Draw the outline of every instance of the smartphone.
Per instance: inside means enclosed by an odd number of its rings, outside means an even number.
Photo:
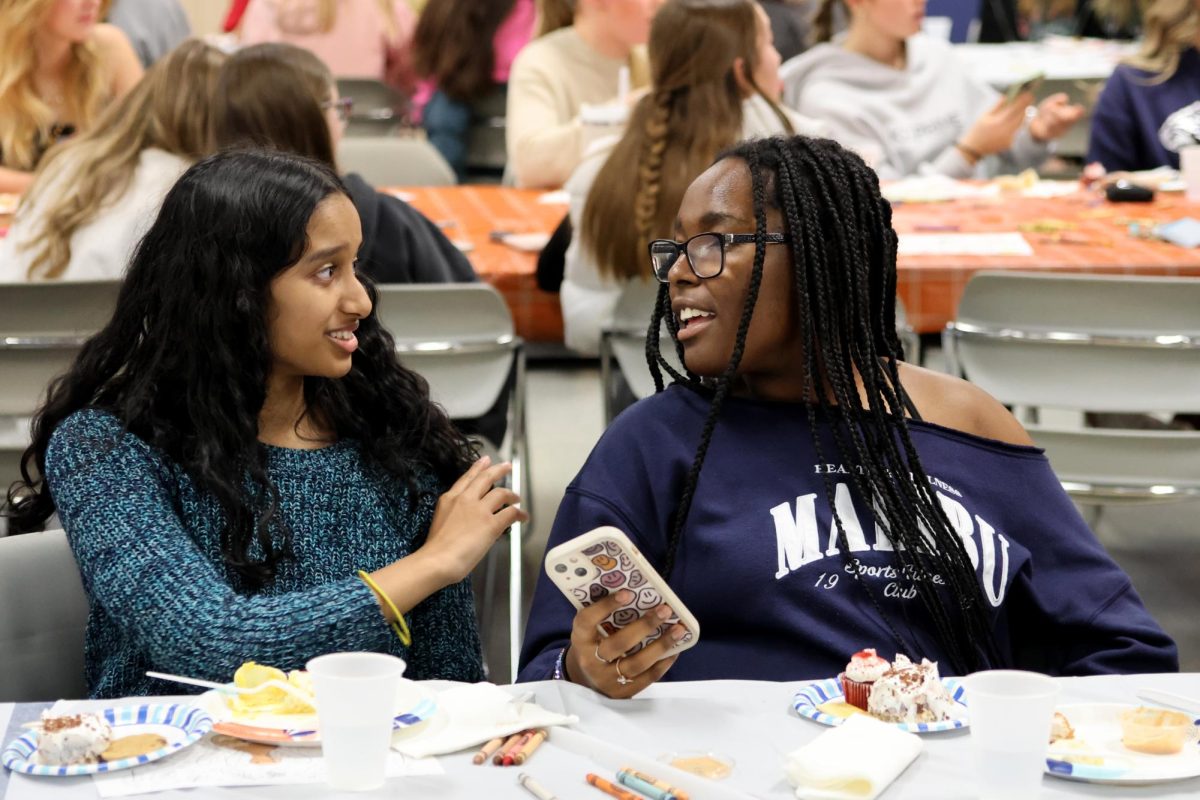
[[[686,650],[698,642],[700,630],[698,623],[667,584],[623,532],[614,527],[607,526],[598,528],[554,547],[546,555],[544,567],[552,583],[559,588],[576,609],[583,609],[614,592],[627,589],[635,595],[632,601],[616,610],[599,625],[600,635],[607,637],[639,619],[663,602],[674,612],[649,636],[630,650],[629,654],[637,652],[663,635],[675,624],[680,623],[687,629],[684,636],[668,651],[663,654],[664,658]]]
[[[1035,94],[1041,86],[1045,79],[1045,72],[1036,72],[1023,80],[1009,86],[1006,92],[1006,100],[1008,104],[1014,103],[1019,95],[1025,92],[1030,92]]]

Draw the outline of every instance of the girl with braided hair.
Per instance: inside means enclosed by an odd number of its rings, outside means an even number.
[[[560,291],[566,345],[584,354],[598,353],[601,327],[610,320],[624,284],[633,279],[648,279],[644,266],[646,246],[652,238],[670,235],[671,222],[687,184],[707,167],[718,152],[743,138],[824,130],[819,124],[780,107],[779,53],[774,48],[769,18],[755,0],[670,0],[658,12],[651,27],[649,53],[653,91],[640,100],[623,135],[595,148],[567,182],[572,230],[577,231],[566,254],[565,275]],[[627,224],[632,207],[635,225]]]
[[[665,368],[674,384],[630,408],[610,426],[563,497],[548,548],[601,525],[623,529],[701,623],[699,643],[675,657],[660,658],[683,632],[677,625],[644,649],[633,650],[671,611],[650,601],[644,618],[602,638],[597,624],[631,598],[627,587],[577,613],[547,578],[536,589],[522,657],[521,680],[564,677],[615,697],[629,697],[660,678],[793,680],[836,675],[853,653],[867,646],[938,661],[947,675],[1008,665],[1057,674],[1176,671],[1176,647],[1147,613],[1126,575],[1107,556],[1061,488],[1044,456],[1003,406],[967,382],[905,364],[895,334],[896,236],[875,175],[859,157],[831,141],[797,137],[748,141],[723,156],[687,188],[671,238],[650,243],[652,270],[662,285],[650,325],[647,355],[661,390]],[[674,373],[661,355],[661,346],[676,348],[687,370]],[[656,332],[664,318],[672,341],[661,343]]]

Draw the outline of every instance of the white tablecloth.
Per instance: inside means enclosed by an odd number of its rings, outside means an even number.
[[[1136,45],[1098,40],[1079,40],[1055,38],[1040,42],[1015,42],[1003,44],[973,44],[955,45],[956,52],[964,58],[976,76],[998,89],[1002,89],[1039,71],[1052,81],[1105,81],[1120,60],[1136,51]]]
[[[737,763],[731,776],[695,798],[792,798],[781,768],[783,755],[817,736],[824,728],[793,713],[790,700],[800,683],[721,681],[655,685],[633,701],[612,701],[569,683],[544,682],[511,689],[515,693],[534,690],[537,702],[550,709],[579,715],[581,721],[569,735],[554,733],[523,769],[562,799],[603,797],[582,780],[589,770],[610,777],[621,761],[650,758],[667,751],[706,750],[730,756]],[[445,775],[394,779],[379,792],[351,795],[346,798],[510,798],[528,800],[529,796],[515,782],[520,769],[471,765],[469,752],[442,757]],[[883,796],[887,800],[960,800],[972,797],[973,780],[968,760],[968,733],[959,731],[926,736],[926,750]],[[1139,703],[1135,693],[1141,688],[1155,688],[1200,698],[1200,673],[1176,675],[1116,676],[1062,679],[1061,703],[1100,702]],[[1143,798],[1200,798],[1200,779],[1135,788],[1089,785],[1045,777],[1042,797]],[[93,800],[97,797],[90,779],[52,779],[16,775],[0,778],[0,800]],[[147,795],[158,800],[300,800],[332,796],[325,786],[313,785],[252,788],[191,790]],[[35,712],[33,706],[0,705],[0,732]]]

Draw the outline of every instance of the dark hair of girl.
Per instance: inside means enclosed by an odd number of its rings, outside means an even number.
[[[254,589],[270,580],[280,559],[289,557],[290,535],[277,514],[278,494],[267,472],[267,447],[258,441],[258,423],[272,362],[267,317],[272,278],[298,261],[307,245],[306,226],[320,202],[346,190],[327,164],[289,154],[252,150],[220,152],[190,167],[166,196],[159,215],[133,255],[111,322],[85,344],[69,372],[55,381],[33,423],[33,442],[22,457],[22,479],[8,495],[19,529],[35,530],[55,511],[54,501],[43,479],[47,448],[53,431],[69,415],[88,406],[112,412],[129,431],[176,462],[196,484],[219,502],[225,521],[221,547],[226,563]],[[340,439],[356,440],[367,460],[407,486],[415,504],[430,473],[443,487],[459,477],[473,458],[470,444],[430,400],[427,381],[398,363],[392,338],[374,313],[360,321],[351,371],[339,379],[308,377],[303,381],[307,413]],[[375,289],[364,280],[374,306]]]
[[[647,357],[659,391],[663,386],[662,368],[681,384],[711,396],[711,406],[670,530],[663,574],[671,575],[706,452],[741,359],[762,276],[768,204],[781,212],[791,242],[792,264],[805,356],[801,369],[812,401],[806,404],[817,460],[825,463],[817,420],[829,420],[839,456],[859,467],[850,471],[852,492],[877,515],[877,523],[895,545],[895,559],[929,589],[919,592],[953,667],[962,675],[999,660],[984,595],[966,551],[936,497],[911,439],[904,415],[906,396],[896,364],[904,357],[895,332],[896,242],[889,204],[880,194],[877,176],[860,158],[832,141],[798,137],[747,141],[718,157],[745,160],[751,176],[757,239],[749,288],[730,362],[715,383],[673,370],[660,353],[658,330],[664,319],[683,361],[667,285],[662,285],[648,332]],[[851,557],[844,526],[837,510],[832,479],[825,474],[825,487],[843,557]],[[912,651],[889,620],[866,582],[858,581],[901,649]],[[928,577],[943,575],[946,591],[935,591]],[[855,373],[862,377],[863,397],[856,384]]]
[[[413,37],[416,70],[420,75],[434,79],[440,92],[459,102],[469,103],[480,99],[496,86],[493,79],[494,59],[493,39],[497,30],[515,7],[515,0],[440,0],[427,3],[422,11]]]

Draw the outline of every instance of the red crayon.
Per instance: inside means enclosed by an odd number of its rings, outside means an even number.
[[[517,741],[510,747],[505,749],[502,756],[501,766],[510,766],[514,764],[515,757],[528,742],[532,737],[532,732],[528,731],[522,733]]]

